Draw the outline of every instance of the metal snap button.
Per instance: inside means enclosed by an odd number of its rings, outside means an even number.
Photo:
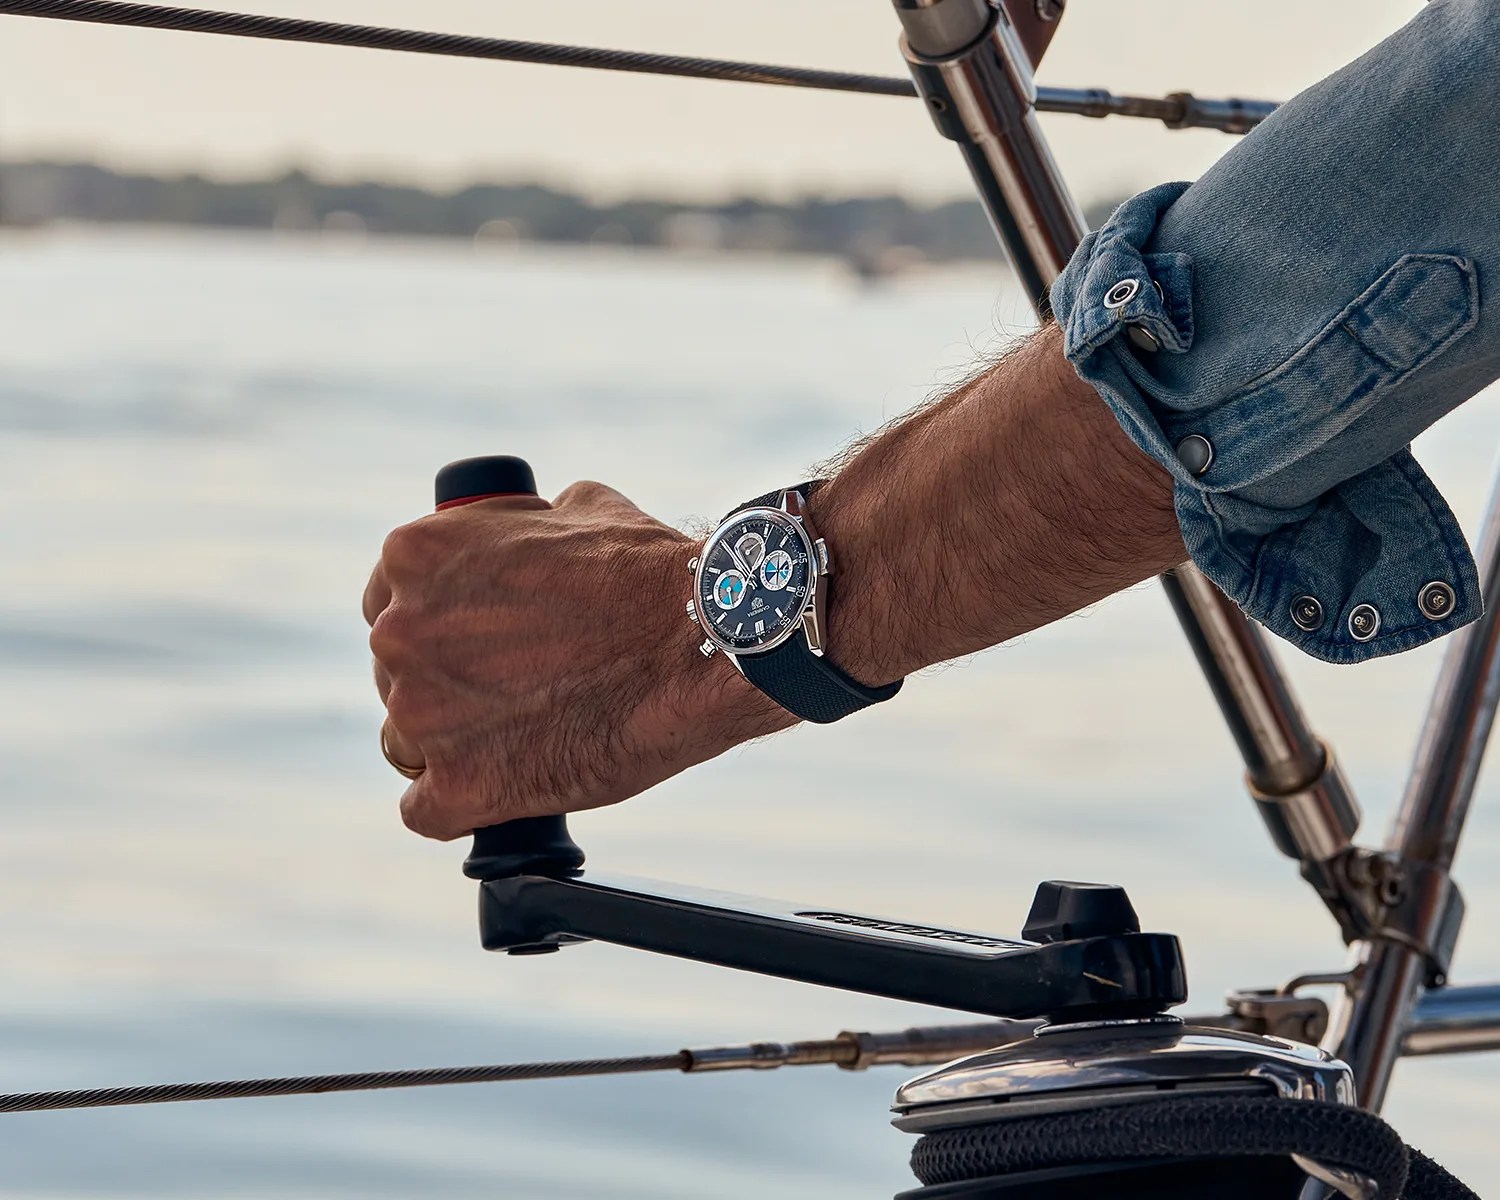
[[[1160,342],[1143,324],[1133,323],[1127,326],[1127,336],[1132,345],[1143,352],[1154,353],[1160,349]]]
[[[1291,619],[1296,626],[1305,632],[1315,632],[1323,625],[1325,618],[1325,611],[1320,601],[1312,595],[1300,595],[1293,600],[1290,607]]]
[[[1348,629],[1351,636],[1356,642],[1366,642],[1373,638],[1380,628],[1381,616],[1378,610],[1371,604],[1361,603],[1351,610],[1348,619]]]
[[[1131,278],[1119,281],[1110,288],[1104,298],[1103,305],[1108,310],[1120,309],[1137,295],[1141,285],[1138,279]]]
[[[1194,476],[1202,476],[1209,468],[1214,460],[1215,455],[1213,446],[1206,437],[1194,434],[1185,438],[1176,445],[1175,452],[1182,465]]]
[[[1423,586],[1418,593],[1418,606],[1424,616],[1433,621],[1441,620],[1451,615],[1456,605],[1456,596],[1452,587],[1443,581],[1433,581]]]

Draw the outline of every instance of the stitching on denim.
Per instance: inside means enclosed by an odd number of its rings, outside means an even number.
[[[1226,536],[1224,515],[1214,506],[1212,494],[1193,488],[1192,494],[1202,501],[1204,508],[1214,520],[1219,547],[1250,579],[1249,595],[1254,593],[1255,571],[1252,561],[1248,561],[1242,557]],[[1258,546],[1256,557],[1258,561],[1259,553]],[[1266,539],[1261,539],[1262,546]]]
[[[1426,522],[1428,537],[1440,543],[1453,577],[1449,582],[1456,594],[1455,613],[1461,612],[1474,602],[1468,586],[1472,557],[1466,542],[1453,543],[1452,532],[1456,527],[1456,519],[1442,507],[1441,498],[1414,459],[1399,454],[1386,461],[1395,471],[1393,482],[1403,489],[1420,519]],[[1395,653],[1424,644],[1460,627],[1438,622],[1417,622],[1390,629],[1367,642],[1351,646],[1316,638],[1309,640],[1332,647],[1341,647],[1348,652],[1348,663],[1373,656],[1372,651]]]
[[[1388,628],[1369,642],[1353,644],[1297,629],[1284,620],[1278,605],[1263,598],[1268,588],[1262,585],[1262,559],[1275,534],[1261,539],[1254,558],[1254,576],[1246,611],[1271,630],[1315,657],[1345,665],[1380,655],[1404,651],[1437,639],[1469,622],[1419,622]],[[1405,452],[1386,461],[1394,471],[1390,483],[1402,490],[1429,541],[1439,544],[1450,569],[1445,574],[1456,595],[1455,615],[1471,608],[1478,601],[1473,591],[1473,558],[1467,543],[1459,534],[1455,518],[1419,464]]]
[[[1406,262],[1429,264],[1426,274],[1435,274],[1431,267],[1443,265],[1456,269],[1461,281],[1467,283],[1463,315],[1442,338],[1420,353],[1410,366],[1403,369],[1389,362],[1374,344],[1356,331],[1350,331],[1364,349],[1397,375],[1391,383],[1399,383],[1424,366],[1460,337],[1473,329],[1478,321],[1477,278],[1471,261],[1456,256],[1417,254],[1407,254],[1392,268],[1393,272]]]
[[[1473,278],[1468,261],[1451,256],[1404,254],[1309,340],[1282,363],[1248,383],[1224,400],[1221,409],[1249,399],[1283,377],[1298,369],[1357,313],[1373,304],[1395,281],[1399,274],[1413,264],[1438,261],[1458,266],[1461,277]],[[1382,386],[1401,381],[1474,327],[1479,317],[1470,286],[1462,319],[1424,352],[1413,366],[1403,371],[1393,367],[1380,355],[1370,350],[1364,337],[1354,335],[1355,342],[1385,368],[1397,372],[1397,377],[1387,381]]]
[[[1472,552],[1446,502],[1416,460],[1407,452],[1405,456],[1397,455],[1390,460],[1400,474],[1409,491],[1417,498],[1429,519],[1429,531],[1441,544],[1454,578],[1448,581],[1456,593],[1455,612],[1474,604],[1482,604],[1482,597],[1469,594],[1470,581],[1476,574]]]
[[[1383,272],[1381,276],[1285,361],[1225,398],[1206,415],[1209,421],[1222,417],[1231,408],[1239,408],[1243,414],[1231,430],[1237,438],[1252,442],[1269,436],[1285,423],[1285,405],[1274,404],[1257,407],[1254,402],[1272,388],[1293,378],[1296,372],[1308,369],[1314,356],[1329,349],[1332,337],[1341,334],[1351,337],[1354,347],[1379,369],[1383,377],[1365,387],[1347,389],[1335,407],[1320,410],[1307,421],[1306,429],[1310,432],[1339,412],[1347,418],[1345,426],[1369,410],[1375,398],[1409,378],[1473,329],[1478,323],[1477,281],[1470,261],[1450,255],[1404,254]],[[1422,274],[1430,276],[1432,263],[1455,267],[1467,285],[1464,307],[1444,335],[1433,339],[1409,367],[1399,369],[1373,350],[1368,340],[1353,333],[1347,324],[1352,316],[1375,302],[1404,273],[1418,264],[1425,264]],[[1253,475],[1230,484],[1201,485],[1219,491],[1235,491],[1267,476]],[[1302,449],[1301,455],[1278,469],[1284,469],[1339,435],[1341,429]]]

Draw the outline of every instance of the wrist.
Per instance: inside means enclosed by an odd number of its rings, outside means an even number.
[[[697,541],[683,538],[672,546],[662,562],[663,595],[670,598],[667,636],[661,650],[664,686],[662,690],[671,723],[681,731],[684,752],[695,761],[703,761],[748,741],[798,725],[799,719],[772,700],[742,675],[726,653],[705,657],[698,648],[703,636],[698,626],[682,615],[692,595],[692,574],[688,565],[701,548]]]

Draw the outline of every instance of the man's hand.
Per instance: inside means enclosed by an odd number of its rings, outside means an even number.
[[[427,768],[403,798],[403,816],[417,832],[444,838],[515,818],[579,810],[617,802],[748,739],[790,726],[796,721],[742,678],[722,653],[704,661],[684,613],[693,543],[601,484],[575,484],[552,506],[537,498],[490,499],[426,517],[392,533],[365,596],[390,751],[398,761]],[[840,564],[830,583],[827,653],[849,675],[872,686],[993,645],[1059,618],[1185,558],[1167,474],[1133,446],[1090,386],[1080,381],[1062,355],[1060,331],[1048,324],[992,369],[943,400],[901,420],[855,451],[810,502],[814,522]]]
[[[551,504],[533,497],[492,499],[434,514],[397,529],[388,537],[363,599],[379,690],[388,711],[385,734],[394,758],[426,769],[402,797],[402,817],[414,832],[445,839],[516,818],[581,810],[621,801],[740,742],[792,725],[796,721],[746,682],[721,655],[705,661],[683,609],[690,590],[687,566],[696,544],[600,483],[577,483]]]

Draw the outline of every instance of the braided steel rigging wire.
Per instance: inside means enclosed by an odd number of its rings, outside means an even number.
[[[218,12],[107,0],[0,0],[0,14],[126,26],[507,61],[909,97],[917,94],[909,79],[731,61],[345,24],[313,20]]]
[[[912,98],[918,93],[909,79],[856,73],[399,29],[123,2],[119,0],[0,0],[0,14],[111,25],[526,63]],[[1039,110],[1099,118],[1116,115],[1160,120],[1172,128],[1203,127],[1240,135],[1274,111],[1275,103],[1245,100],[1201,101],[1185,91],[1164,97],[1117,96],[1103,89],[1038,88],[1035,103]]]
[[[691,1065],[691,1054],[681,1051],[672,1055],[426,1069],[175,1084],[0,1095],[0,1113],[11,1113],[210,1100],[218,1100],[562,1078],[676,1070],[687,1071]]]

